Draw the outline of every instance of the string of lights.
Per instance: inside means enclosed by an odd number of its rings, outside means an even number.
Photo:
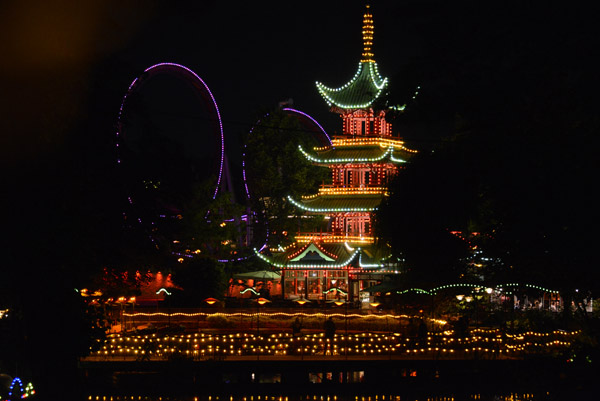
[[[380,162],[385,159],[389,157],[392,162],[397,163],[406,163],[406,160],[398,158],[393,157],[394,147],[389,145],[386,150],[378,156],[369,158],[365,157],[333,158],[330,159],[326,158],[319,158],[312,155],[307,152],[299,145],[298,147],[300,151],[305,157],[308,160],[314,163],[321,164],[328,164],[351,163],[369,163]]]
[[[173,354],[181,354],[200,359],[218,356],[293,355],[323,355],[326,344],[331,343],[334,355],[364,356],[383,355],[405,356],[415,355],[436,357],[467,358],[473,353],[519,357],[529,353],[547,353],[560,352],[569,349],[581,331],[527,332],[504,336],[497,330],[480,330],[476,329],[469,332],[466,337],[456,337],[452,330],[434,333],[430,332],[420,338],[408,337],[396,332],[384,333],[367,332],[344,334],[336,334],[332,340],[326,339],[323,333],[304,334],[298,337],[288,333],[255,334],[251,333],[219,334],[201,333],[159,336],[155,334],[145,335],[131,335],[115,334],[109,335],[100,349],[92,354],[91,357],[120,358],[128,356],[138,358],[145,355],[149,358],[166,358]]]
[[[382,78],[378,70],[377,64],[374,60],[370,62],[360,62],[358,69],[353,78],[349,82],[342,86],[337,88],[330,88],[317,81],[316,85],[319,92],[327,102],[329,106],[334,105],[343,109],[353,109],[366,108],[372,105],[375,100],[379,97],[388,83],[388,78]],[[355,83],[362,75],[377,91],[371,98],[370,100],[363,103],[355,104],[346,104],[338,102],[332,97],[332,93],[340,92],[354,85]]]

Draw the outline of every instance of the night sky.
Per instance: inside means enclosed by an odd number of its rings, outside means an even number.
[[[363,1],[248,2],[244,1],[133,1],[4,1],[0,7],[0,52],[2,160],[9,175],[36,197],[35,184],[39,172],[64,161],[82,176],[96,177],[115,167],[114,135],[119,106],[129,84],[146,68],[158,62],[178,62],[192,69],[208,84],[218,103],[224,123],[226,149],[235,174],[239,174],[241,139],[265,109],[273,108],[281,101],[292,97],[295,107],[314,116],[331,133],[341,130],[338,117],[330,113],[313,84],[317,80],[334,87],[346,83],[354,74],[360,57]],[[393,128],[416,149],[430,147],[454,131],[457,115],[492,121],[509,117],[510,108],[505,105],[516,98],[536,95],[528,87],[552,87],[549,77],[572,83],[574,90],[597,87],[594,63],[599,41],[592,13],[578,6],[538,1],[512,1],[494,2],[422,0],[378,0],[372,2],[375,25],[374,53],[382,75],[390,78],[390,97],[421,111],[420,117],[402,121]],[[148,89],[145,95],[161,99],[150,112],[157,124],[178,129],[201,129],[206,112],[185,86],[172,77],[159,77],[155,93]],[[419,97],[411,103],[411,97],[417,86],[421,87]]]

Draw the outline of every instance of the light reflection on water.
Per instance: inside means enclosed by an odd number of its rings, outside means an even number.
[[[166,397],[160,396],[117,396],[89,395],[87,401],[420,401],[460,401],[464,400],[483,401],[514,401],[547,400],[551,399],[549,393],[539,395],[535,395],[531,393],[509,393],[505,394],[484,395],[480,394],[469,394],[457,396],[449,394],[445,395],[409,395],[379,394],[354,396],[344,395],[299,395],[288,396],[280,395],[245,395],[225,396],[221,395],[185,396]]]

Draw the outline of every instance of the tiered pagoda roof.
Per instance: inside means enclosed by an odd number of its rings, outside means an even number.
[[[387,86],[388,82],[387,78],[382,78],[378,72],[377,63],[373,61],[364,62],[360,61],[357,72],[349,82],[338,88],[330,88],[319,82],[316,82],[317,89],[321,95],[330,106],[335,106],[342,109],[353,109],[370,107],[373,103],[382,93]]]
[[[333,139],[332,145],[313,149],[314,153],[310,153],[306,151],[300,146],[299,148],[302,153],[309,161],[318,165],[325,165],[347,163],[368,163],[375,162],[380,163],[384,162],[399,163],[405,163],[416,151],[406,148],[403,141],[377,137],[361,137],[355,138]]]
[[[383,92],[387,86],[388,80],[379,74],[377,64],[374,59],[374,55],[372,51],[374,28],[372,15],[369,11],[369,7],[367,4],[367,11],[363,17],[363,27],[362,31],[363,39],[363,48],[362,57],[355,75],[349,82],[338,88],[333,88],[326,86],[320,82],[316,82],[317,89],[321,95],[330,106],[334,106],[341,109],[353,109],[366,108],[370,107],[373,103]]]
[[[385,195],[383,192],[375,192],[369,193],[365,191],[367,193],[355,194],[346,194],[342,193],[338,194],[333,193],[329,194],[320,194],[308,197],[303,197],[302,201],[297,201],[290,197],[287,198],[293,205],[303,210],[314,213],[360,212],[370,212],[376,210]]]
[[[313,270],[346,269],[351,273],[385,272],[384,262],[389,256],[389,250],[376,244],[370,231],[333,231],[325,233],[307,233],[296,235],[294,243],[285,248],[281,247],[255,252],[258,256],[276,268]],[[302,154],[313,164],[336,169],[371,169],[379,171],[396,171],[395,165],[405,164],[416,151],[405,147],[403,141],[392,138],[388,130],[381,130],[385,112],[373,116],[371,111],[371,122],[378,122],[367,133],[363,127],[361,136],[352,134],[344,128],[344,135],[332,140],[331,145],[315,148],[310,151],[298,147]],[[375,101],[384,94],[389,81],[379,74],[372,50],[373,38],[373,20],[368,7],[363,19],[363,53],[355,76],[346,84],[338,88],[332,88],[317,82],[318,91],[334,111],[346,114],[349,119],[360,118],[358,109],[370,109]],[[287,198],[293,205],[309,213],[330,215],[349,214],[351,218],[369,217],[388,193],[383,180],[366,183],[348,183],[321,187],[318,193],[298,199]]]
[[[381,255],[381,251],[377,249],[372,245],[368,245],[358,246],[349,242],[328,242],[321,240],[311,240],[305,243],[297,242],[285,248],[273,249],[267,254],[257,253],[258,256],[275,267],[290,269],[338,269],[350,265],[357,270],[379,270],[385,267],[381,262],[388,255]]]

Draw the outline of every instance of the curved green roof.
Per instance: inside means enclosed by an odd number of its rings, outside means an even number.
[[[408,152],[392,147],[381,147],[376,144],[371,146],[366,146],[347,148],[329,148],[325,150],[317,152],[316,156],[307,152],[299,145],[300,152],[311,162],[318,164],[358,163],[368,163],[385,162],[389,161],[393,163],[406,163],[408,158],[411,156]]]
[[[352,264],[358,269],[375,273],[383,268],[385,260],[390,256],[388,252],[384,252],[372,244],[353,248],[346,243],[332,243],[318,242],[318,248],[326,252],[327,258],[320,252],[321,255],[311,255],[314,257],[306,257],[294,258],[294,256],[300,256],[302,250],[311,249],[315,249],[314,241],[304,245],[298,244],[284,251],[278,252],[269,252],[269,254],[262,253],[255,249],[255,253],[259,258],[273,266],[280,268],[293,269],[337,269]]]
[[[373,102],[379,97],[388,84],[388,79],[381,77],[378,71],[376,62],[372,61],[359,62],[359,67],[354,77],[347,83],[339,88],[331,88],[326,86],[319,82],[316,82],[317,89],[329,105],[333,105],[343,109],[357,109],[370,107]]]
[[[348,195],[319,195],[314,198],[298,201],[288,196],[288,200],[295,206],[303,210],[314,213],[356,212],[370,212],[376,210],[385,195],[378,193],[372,194]]]
[[[310,258],[297,261],[292,261],[290,256],[299,249],[295,247],[287,251],[266,255],[260,252],[255,249],[255,254],[264,261],[278,268],[300,268],[317,269],[321,268],[338,269],[348,265],[359,255],[361,248],[357,248],[352,251],[348,250],[341,244],[320,244],[320,246],[331,254],[335,256],[335,260],[330,261],[320,258]]]

